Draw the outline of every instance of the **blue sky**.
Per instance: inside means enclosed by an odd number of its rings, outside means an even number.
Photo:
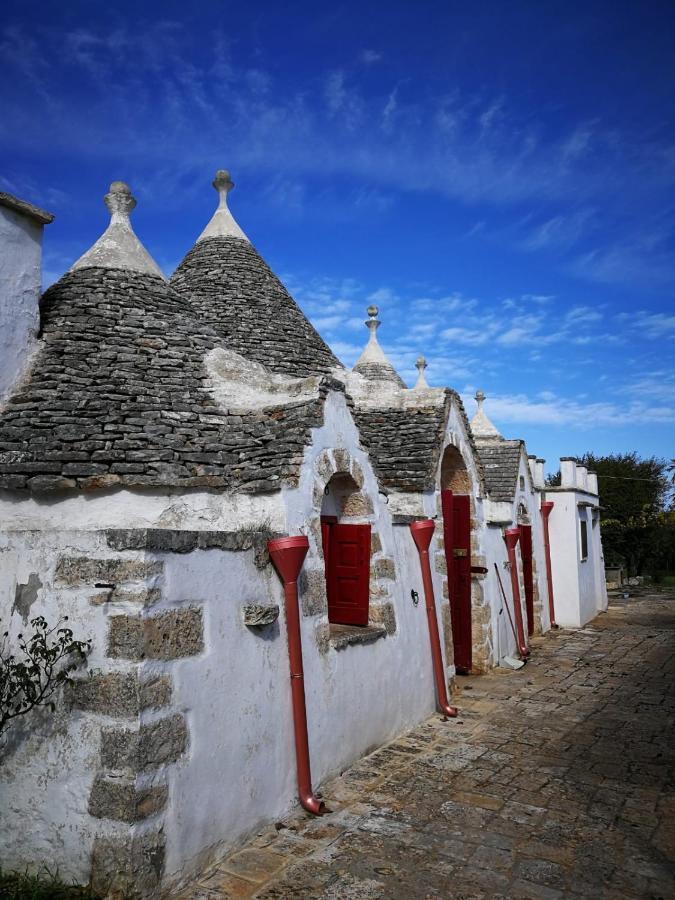
[[[140,204],[133,217],[136,232],[167,273],[171,273],[210,217],[216,198],[209,184],[217,167],[229,168],[238,187],[229,199],[237,220],[342,359],[352,365],[366,339],[365,306],[380,305],[381,342],[406,381],[414,383],[414,358],[426,354],[430,384],[453,386],[469,399],[479,386],[489,395],[486,410],[505,436],[526,438],[529,451],[547,457],[551,470],[560,454],[633,450],[672,457],[675,441],[675,6],[670,2],[598,2],[254,3],[44,3],[37,9],[9,0],[0,27],[0,187],[47,208],[58,216],[45,236],[45,278],[54,281],[99,236],[108,219],[101,199],[112,179],[128,180]]]

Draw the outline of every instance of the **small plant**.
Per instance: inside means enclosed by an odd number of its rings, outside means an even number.
[[[30,621],[34,633],[28,638],[18,634],[18,654],[10,652],[9,632],[5,630],[0,643],[0,739],[12,720],[28,713],[36,707],[47,705],[53,713],[55,709],[54,695],[60,687],[71,680],[70,676],[73,671],[82,665],[91,649],[91,641],[74,640],[72,630],[63,624],[69,620],[65,616],[51,628],[41,615]]]
[[[33,875],[25,873],[5,871],[0,867],[0,896],[6,900],[97,900],[97,896],[89,888],[63,882],[59,876],[58,872],[52,872],[47,866],[43,866],[37,874]]]

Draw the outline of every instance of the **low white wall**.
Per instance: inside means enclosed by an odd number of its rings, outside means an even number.
[[[0,403],[25,370],[32,352],[36,345],[39,326],[39,312],[38,303],[41,286],[41,260],[43,227],[34,220],[4,206],[0,206]]]
[[[39,868],[43,863],[58,869],[63,879],[87,882],[90,872],[90,860],[95,832],[106,832],[106,824],[90,816],[87,809],[92,782],[99,765],[100,726],[111,723],[108,718],[69,710],[59,694],[56,714],[39,710],[15,722],[0,767],[0,856],[4,867],[22,869],[28,866]],[[3,630],[10,629],[10,641],[15,645],[17,633],[32,634],[30,620],[41,614],[52,627],[65,615],[76,639],[91,639],[94,646],[86,664],[89,669],[110,668],[105,659],[106,618],[102,607],[83,602],[82,592],[54,583],[54,571],[59,554],[110,556],[101,535],[64,532],[0,533],[0,616]],[[18,585],[28,585],[32,577],[35,590],[24,591],[18,609],[14,609]],[[123,663],[112,668],[125,668]]]

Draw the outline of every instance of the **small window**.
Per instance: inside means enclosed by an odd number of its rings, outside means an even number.
[[[588,558],[588,545],[587,522],[585,518],[580,521],[581,549],[581,560],[583,561]]]
[[[519,486],[521,490],[525,490],[525,478],[522,474],[519,477]]]

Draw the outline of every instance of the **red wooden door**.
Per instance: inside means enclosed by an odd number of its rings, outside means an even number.
[[[532,636],[534,632],[533,564],[532,559],[532,530],[530,525],[520,525],[520,545],[523,574],[527,619],[528,635]]]
[[[366,626],[368,622],[369,586],[370,564],[370,525],[332,524],[330,528],[330,545],[327,557],[327,569],[328,618],[330,623]]]
[[[471,670],[472,660],[471,588],[470,513],[470,497],[465,495],[453,495],[452,491],[443,491],[441,495],[444,531],[444,539],[450,599],[455,665],[459,673],[467,673]]]

